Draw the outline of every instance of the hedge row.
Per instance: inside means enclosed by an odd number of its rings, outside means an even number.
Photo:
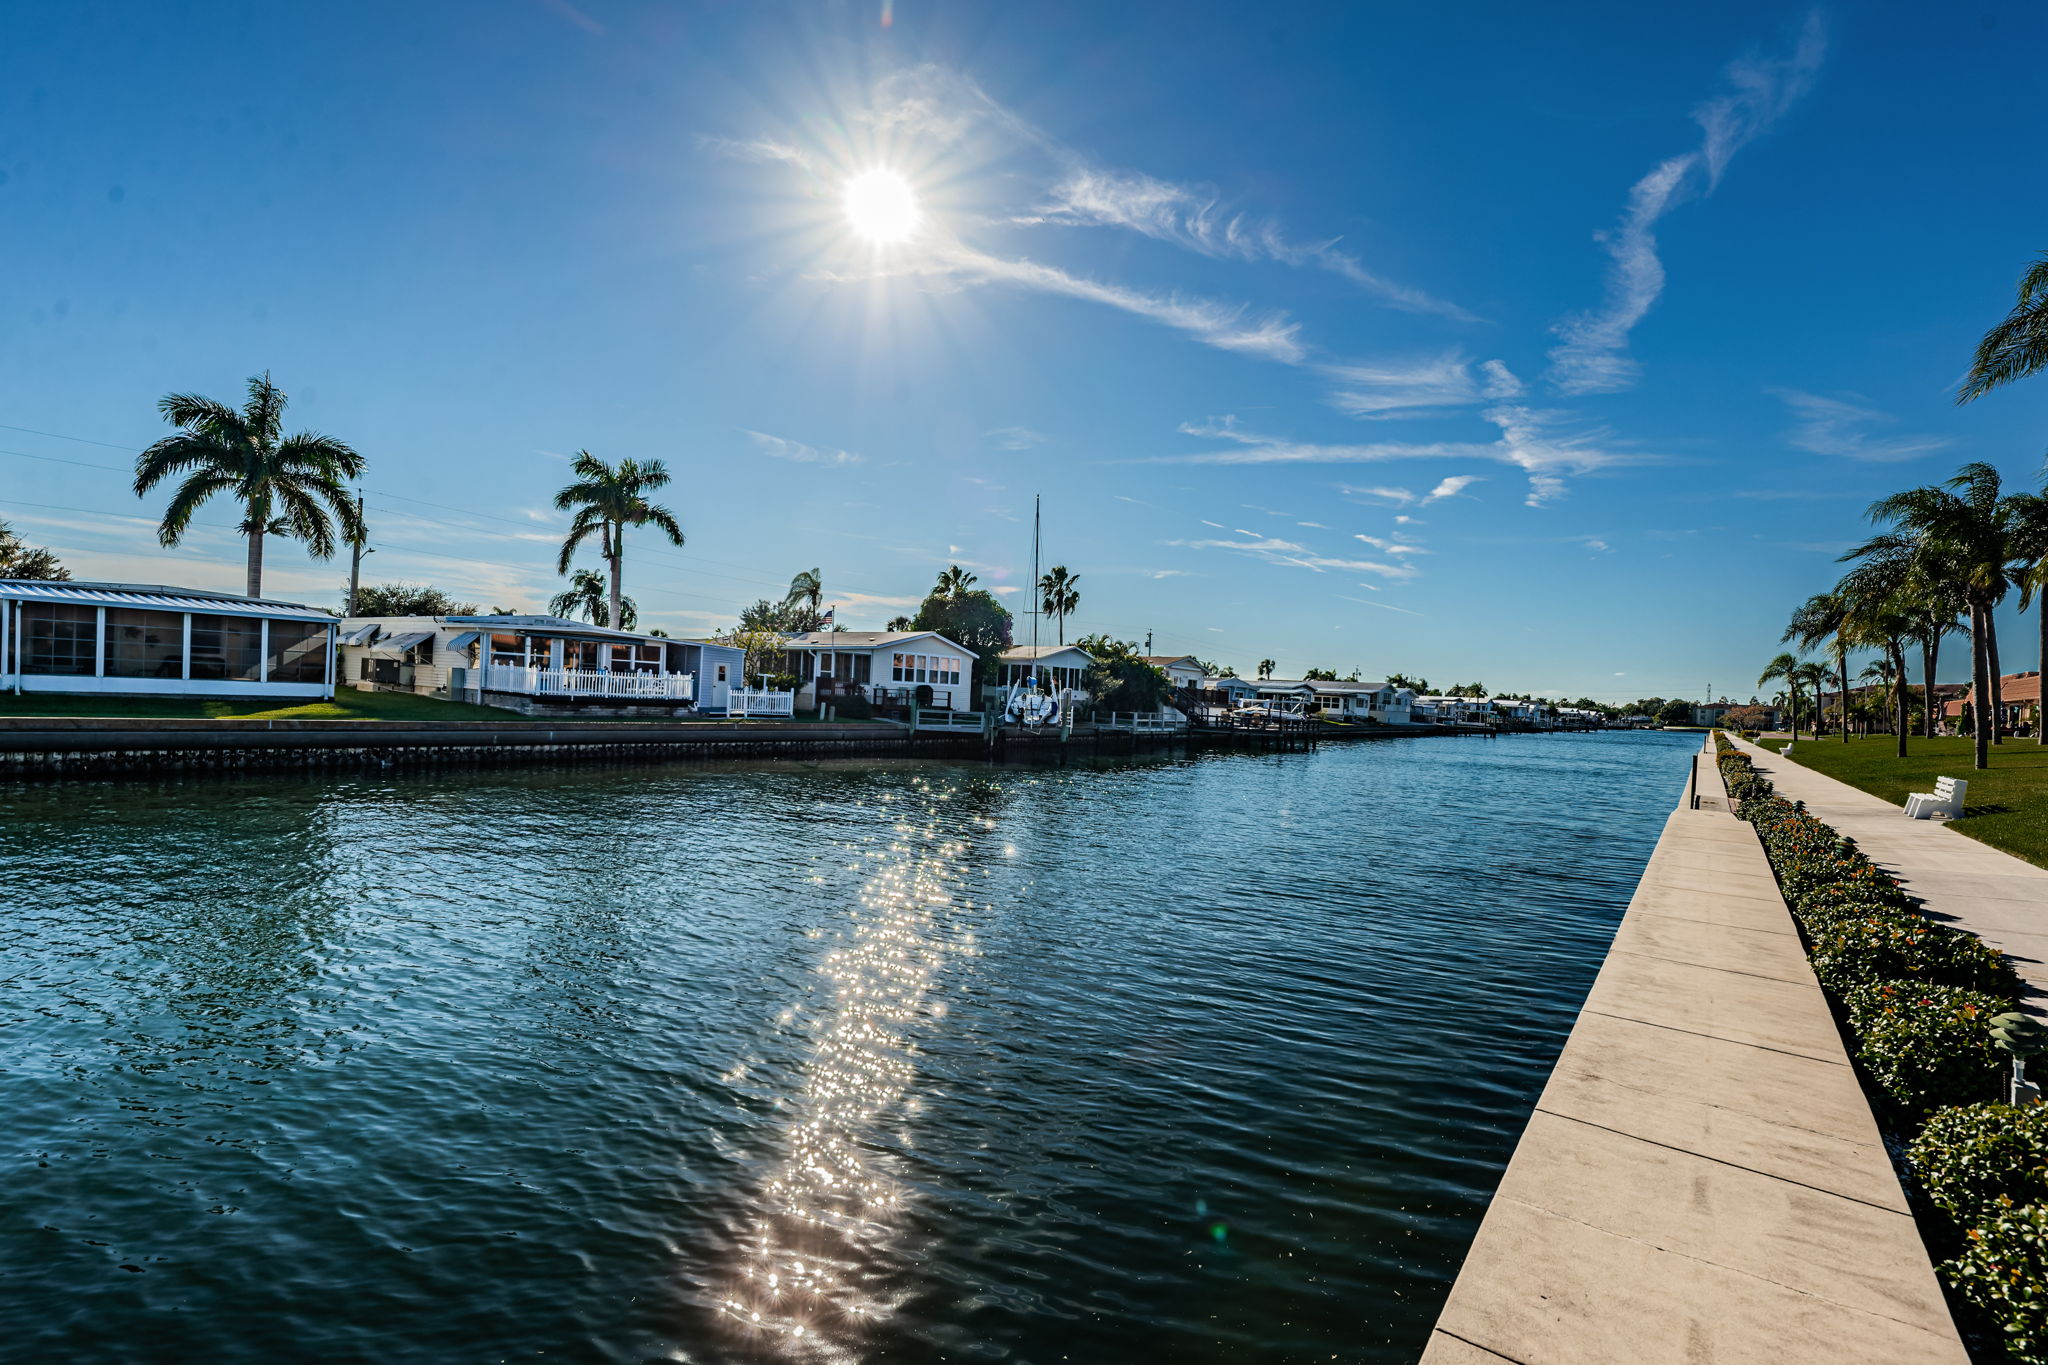
[[[1939,1268],[1952,1287],[1996,1321],[2014,1359],[2048,1365],[2048,1106],[1999,1104],[2006,1061],[1985,1027],[1992,1017],[2015,1009],[2023,982],[2006,958],[1972,935],[1927,919],[1893,879],[1832,828],[1778,795],[1745,754],[1716,732],[1717,761],[1740,818],[1752,822],[1805,939],[1816,976],[1847,1014],[1861,1064],[1894,1106],[1895,1127],[1911,1138],[1906,1160],[1932,1203],[1953,1221],[1962,1250]]]

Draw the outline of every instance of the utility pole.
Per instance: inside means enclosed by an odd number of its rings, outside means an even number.
[[[1152,655],[1153,645],[1153,632],[1148,628],[1145,639],[1144,653],[1148,656]]]
[[[361,538],[352,540],[351,570],[346,607],[344,614],[345,618],[355,616],[360,581],[360,572],[363,555],[375,551],[366,548]],[[364,504],[363,495],[359,492],[356,499],[358,525],[362,525]]]

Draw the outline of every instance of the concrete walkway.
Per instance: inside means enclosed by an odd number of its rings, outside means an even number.
[[[1780,1360],[1812,1365],[1966,1365],[1967,1360],[1872,1117],[1753,831],[1730,815],[1718,773],[1704,754],[1696,767],[1703,809],[1684,803],[1670,818],[1580,1016],[1505,1174],[1422,1358],[1426,1365],[1741,1365]]]
[[[1737,741],[1786,799],[1803,801],[1814,816],[1854,839],[1865,854],[1903,882],[1907,890],[1924,902],[1928,915],[1972,931],[2013,959],[2035,993],[2037,1009],[2048,997],[2048,871],[1950,829],[1942,821],[1906,819],[1902,808],[1753,744]],[[1967,780],[1971,771],[1961,767],[1952,775]],[[1799,740],[1802,749],[1815,741]]]

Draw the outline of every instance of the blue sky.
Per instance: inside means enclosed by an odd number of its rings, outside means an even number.
[[[292,424],[339,434],[368,456],[374,578],[422,579],[494,605],[537,608],[551,592],[567,454],[665,459],[689,544],[629,543],[627,587],[650,624],[699,634],[816,564],[847,625],[878,627],[957,561],[1002,590],[1027,580],[1032,494],[1045,495],[1046,558],[1082,575],[1076,630],[1100,630],[1251,669],[1259,659],[1608,698],[1750,691],[1791,604],[1828,583],[1871,498],[1984,458],[2031,486],[2048,436],[2048,380],[1955,409],[1952,387],[2045,234],[2038,65],[2048,12],[1934,7],[931,5],[676,5],[18,6],[0,39],[0,516],[89,576],[236,588],[242,558],[223,505],[185,548],[162,551],[122,471],[162,429],[153,401],[174,388],[230,397],[264,367],[293,395]],[[848,223],[846,181],[878,166],[902,176],[922,216],[910,240],[877,245]],[[346,568],[273,545],[270,592],[331,604]]]

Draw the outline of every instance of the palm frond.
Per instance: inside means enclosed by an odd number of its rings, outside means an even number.
[[[1994,388],[2035,373],[2048,365],[2048,252],[2031,264],[2019,282],[2016,301],[2008,316],[1986,333],[1977,347],[1973,361],[1955,401],[1969,403]]]
[[[250,377],[247,383],[248,398],[244,408],[243,419],[255,444],[268,448],[278,441],[283,411],[288,402],[287,396],[272,381],[267,369],[262,375]]]
[[[171,393],[158,400],[159,411],[170,424],[184,428],[220,430],[239,429],[243,426],[241,414],[201,394]]]
[[[199,508],[214,495],[235,489],[237,481],[233,476],[213,469],[202,468],[192,473],[179,485],[161,519],[158,533],[160,544],[169,547],[177,545]]]
[[[239,461],[235,450],[210,437],[183,431],[155,442],[137,456],[134,490],[138,497],[144,495],[172,474],[198,468],[208,468],[240,477]]]
[[[567,574],[576,549],[593,534],[604,528],[608,524],[592,508],[584,507],[575,517],[558,555],[557,572]]]
[[[280,470],[315,472],[327,479],[360,478],[365,470],[364,456],[337,438],[314,432],[299,432],[280,442],[272,453],[271,463]]]

